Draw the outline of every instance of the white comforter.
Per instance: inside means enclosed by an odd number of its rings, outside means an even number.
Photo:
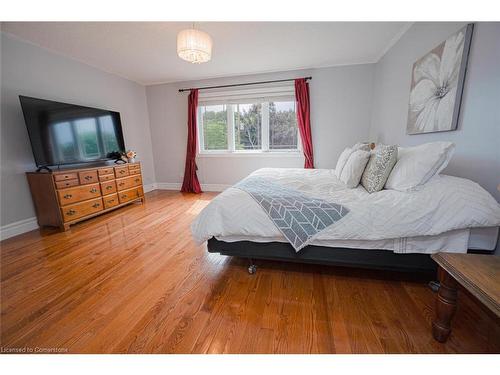
[[[265,177],[284,185],[289,186],[316,197],[344,205],[350,210],[349,214],[317,235],[315,240],[376,240],[420,236],[435,235],[457,229],[500,226],[500,205],[491,195],[476,183],[466,179],[443,175],[435,177],[417,191],[405,192],[384,190],[370,195],[361,185],[354,189],[349,189],[335,177],[334,170],[314,169],[289,169],[266,168],[255,171],[252,175]],[[267,238],[271,241],[284,237],[257,203],[244,191],[234,188],[228,188],[214,199],[197,217],[191,227],[195,241],[201,243],[213,237],[252,237]]]

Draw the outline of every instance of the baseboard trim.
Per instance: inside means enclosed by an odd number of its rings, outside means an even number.
[[[203,191],[210,192],[219,192],[223,191],[231,186],[232,185],[220,184],[201,184],[201,187]],[[180,191],[182,184],[180,183],[173,183],[159,182],[157,183],[156,184],[156,188],[160,190],[175,190]]]
[[[157,189],[162,190],[175,190],[180,191],[182,184],[180,183],[164,183],[158,182],[157,184],[156,182]]]
[[[233,185],[219,184],[202,184],[202,186],[201,186],[203,191],[212,192],[221,192],[232,186]]]
[[[145,193],[158,189],[157,184],[155,183],[150,183],[152,184],[143,185],[143,189]]]
[[[26,219],[22,220],[0,227],[0,240],[4,240],[13,237],[39,228],[36,217]]]

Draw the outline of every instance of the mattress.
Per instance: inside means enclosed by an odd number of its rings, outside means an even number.
[[[466,179],[442,175],[437,176],[417,190],[409,192],[386,190],[370,194],[361,186],[350,190],[336,178],[333,170],[280,168],[263,168],[251,174],[297,190],[310,196],[343,205],[351,212],[313,237],[311,244],[321,246],[372,249],[385,249],[400,253],[431,253],[442,251],[466,253],[468,249],[494,249],[500,223],[500,204],[478,184]],[[259,242],[287,241],[267,215],[249,194],[237,188],[232,187],[227,189],[210,202],[200,213],[191,226],[194,238],[199,244],[213,237],[228,242],[247,240]]]
[[[330,247],[335,248],[336,247],[358,249],[388,250],[398,253],[418,253],[431,254],[440,251],[461,253],[463,248],[474,250],[479,250],[494,251],[496,247],[499,231],[499,227],[488,227],[484,228],[478,228],[455,230],[437,235],[429,236],[421,236],[391,239],[375,240],[316,240],[312,241],[311,245]],[[228,242],[248,241],[260,243],[273,242],[288,242],[282,237],[270,238],[266,238],[255,236],[217,236],[216,239],[221,241]]]

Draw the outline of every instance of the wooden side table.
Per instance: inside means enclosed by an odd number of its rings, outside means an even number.
[[[451,332],[451,321],[456,311],[457,303],[457,292],[458,286],[462,287],[468,291],[500,319],[500,257],[492,255],[442,253],[432,254],[432,258],[438,265],[438,275],[440,283],[440,287],[436,297],[436,316],[432,324],[432,332],[435,339],[440,342],[446,342]]]

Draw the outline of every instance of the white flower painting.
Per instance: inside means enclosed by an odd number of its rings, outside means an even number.
[[[463,84],[465,76],[465,68],[472,32],[472,25],[468,25],[450,37],[423,57],[414,63],[413,68],[409,104],[407,128],[407,134],[413,134],[455,130],[457,126]],[[464,50],[466,55],[464,59]]]

